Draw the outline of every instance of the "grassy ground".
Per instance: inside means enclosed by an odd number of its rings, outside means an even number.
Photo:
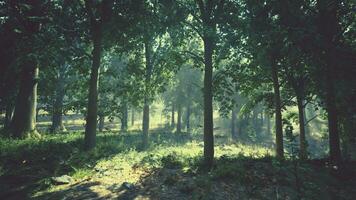
[[[211,172],[206,172],[202,166],[202,154],[203,144],[201,140],[201,135],[184,133],[177,134],[162,130],[155,130],[150,135],[151,147],[146,151],[140,151],[141,133],[133,131],[126,133],[114,133],[110,132],[100,133],[97,138],[97,148],[86,153],[82,149],[83,133],[75,132],[63,134],[45,135],[40,139],[10,140],[0,139],[0,199],[148,199],[319,199],[356,199],[355,169],[351,164],[336,170],[329,167],[321,160],[316,160],[305,163],[300,163],[292,159],[287,160],[282,163],[275,160],[272,154],[272,150],[264,147],[235,143],[223,136],[216,136],[216,164]],[[52,176],[70,175],[74,180],[69,184],[55,185],[51,180]]]

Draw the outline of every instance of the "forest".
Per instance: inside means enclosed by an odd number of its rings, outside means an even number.
[[[0,0],[0,199],[7,200],[38,199],[83,199],[100,200],[104,199],[139,200],[173,199],[192,200],[262,199],[283,200],[356,200],[356,0],[40,0]]]

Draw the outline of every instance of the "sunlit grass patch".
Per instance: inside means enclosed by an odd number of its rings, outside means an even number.
[[[31,174],[35,173],[36,181],[40,186],[37,190],[33,190],[35,196],[39,196],[58,191],[64,191],[72,186],[70,185],[54,186],[49,178],[55,176],[69,175],[75,180],[73,184],[85,182],[97,182],[104,186],[114,184],[121,185],[123,182],[138,183],[143,177],[148,175],[157,169],[178,169],[185,173],[197,173],[199,167],[203,162],[203,150],[204,146],[201,135],[184,133],[179,134],[168,132],[163,129],[150,132],[150,145],[148,149],[144,151],[140,149],[141,145],[142,133],[138,131],[133,131],[125,133],[111,132],[97,133],[97,144],[94,150],[88,151],[82,150],[83,140],[83,132],[66,133],[58,134],[43,134],[43,138],[35,139],[30,138],[22,140],[0,140],[1,147],[1,157],[3,162],[0,166],[4,169],[14,168],[10,171],[4,170],[1,172],[6,175],[11,174],[15,174],[18,176]],[[231,142],[218,142],[215,147],[215,157],[217,160],[224,156],[235,157],[237,158],[242,155],[257,158],[262,157],[269,154],[270,150],[256,145],[250,146],[250,145]],[[220,137],[219,140],[227,139],[227,137]]]
[[[274,153],[272,149],[264,147],[257,145],[248,145],[240,143],[235,143],[237,144],[228,145],[218,146],[215,148],[216,156],[219,157],[223,155],[239,155],[241,154],[247,157],[256,158],[260,158],[266,156],[274,155]]]

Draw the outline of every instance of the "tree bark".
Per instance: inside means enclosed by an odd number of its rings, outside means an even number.
[[[236,140],[237,139],[236,128],[236,118],[237,120],[236,113],[235,105],[233,109],[232,108],[231,117],[231,135],[232,139]]]
[[[354,119],[352,110],[350,113],[350,111],[345,114],[344,124],[345,138],[344,146],[345,154],[345,158],[350,161],[355,161],[356,159],[356,136],[355,132],[356,126],[356,121]]]
[[[212,89],[213,69],[213,65],[212,58],[215,46],[216,30],[217,20],[222,12],[223,12],[224,0],[214,2],[209,0],[205,2],[205,4],[203,0],[196,0],[197,5],[200,11],[203,30],[200,34],[202,38],[204,45],[204,110],[204,153],[205,167],[210,170],[213,164],[214,156],[214,150],[213,119],[213,93]]]
[[[92,29],[93,37],[92,64],[89,85],[88,104],[87,108],[87,112],[84,143],[86,151],[94,148],[96,143],[96,129],[97,123],[98,101],[98,94],[99,76],[99,72],[101,57],[101,49],[102,35],[101,24],[96,23]]]
[[[61,66],[61,68],[58,77],[56,89],[55,101],[53,106],[52,123],[50,130],[51,134],[52,133],[59,131],[63,131],[65,129],[63,123],[62,117],[63,113],[63,101],[65,93],[65,88],[64,90],[65,82],[65,70],[66,66]]]
[[[143,109],[143,121],[142,125],[143,133],[143,149],[146,149],[148,147],[149,139],[149,134],[148,136],[149,130],[149,120],[150,122],[149,115],[149,106],[148,101],[145,97]]]
[[[207,168],[211,168],[213,164],[214,152],[214,146],[213,123],[213,105],[212,80],[213,66],[212,62],[213,48],[213,39],[209,37],[204,37],[204,61],[205,65],[204,72],[204,157]]]
[[[258,135],[260,131],[259,128],[260,128],[259,126],[258,113],[257,108],[254,108],[252,112],[252,119],[253,129],[255,130],[256,136]]]
[[[36,124],[36,117],[37,95],[37,90],[38,76],[39,70],[36,62],[30,61],[25,63],[22,69],[21,79],[19,91],[16,102],[13,119],[11,123],[10,128],[12,135],[17,138],[22,138],[27,134],[35,132]]]
[[[127,103],[124,104],[122,110],[123,108],[122,114],[123,114],[121,122],[121,130],[125,132],[127,131],[128,127],[128,110]]]
[[[150,39],[146,39],[145,44],[144,42],[145,48],[146,70],[145,79],[145,87],[146,85],[144,101],[143,114],[143,121],[142,125],[143,135],[143,149],[147,149],[148,148],[149,140],[149,123],[150,119],[149,112],[150,108],[148,107],[150,106],[149,93],[148,89],[150,84],[151,75],[153,66],[151,65],[153,64],[151,58],[152,57],[151,50]]]
[[[191,110],[190,103],[187,104],[186,120],[186,126],[187,132],[190,132],[190,120]]]
[[[280,89],[278,77],[278,72],[277,67],[275,61],[273,61],[271,67],[272,76],[274,92],[274,98],[275,114],[275,118],[276,138],[276,155],[278,159],[284,159],[284,155],[283,138],[282,121],[281,104],[280,93]]]
[[[336,49],[336,45],[338,41],[335,41],[335,37],[340,33],[340,27],[338,19],[338,12],[340,4],[340,1],[334,0],[329,1],[317,1],[317,7],[319,10],[319,20],[318,29],[320,34],[324,40],[324,47],[321,51],[323,57],[325,61],[325,75],[324,79],[325,87],[325,92],[326,110],[328,114],[329,138],[329,153],[331,162],[338,165],[341,161],[340,140],[338,126],[338,113],[335,98],[335,79],[336,73],[335,68],[338,64],[335,56],[337,56]],[[326,20],[329,23],[325,23]]]
[[[14,106],[12,102],[10,101],[9,101],[6,106],[5,113],[4,126],[4,130],[8,131],[8,127],[9,128],[13,117],[14,111]]]
[[[171,118],[171,127],[174,128],[175,124],[175,107],[173,101],[172,103]]]
[[[98,126],[99,132],[102,132],[104,130],[105,120],[105,116],[103,115],[99,115],[99,125]]]
[[[334,164],[338,164],[341,162],[341,158],[340,141],[338,127],[338,116],[337,109],[335,103],[334,91],[333,86],[333,80],[332,76],[329,71],[328,73],[328,77],[326,82],[327,86],[326,99],[326,110],[328,114],[329,139],[329,151],[330,159]]]
[[[176,104],[178,105],[177,112],[178,110],[177,123],[177,128],[176,132],[179,133],[181,133],[182,125],[182,107],[180,103]]]
[[[300,144],[299,155],[300,159],[305,160],[307,159],[307,146],[305,130],[305,123],[304,118],[305,120],[304,111],[304,102],[303,98],[299,95],[297,97],[298,110],[299,120],[299,134],[300,141],[299,146]]]
[[[133,108],[131,108],[131,126],[134,126],[135,120],[135,109]]]
[[[271,134],[271,121],[269,113],[266,113],[267,128],[267,135],[270,136]]]

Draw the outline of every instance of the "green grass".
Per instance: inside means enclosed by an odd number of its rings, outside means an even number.
[[[141,137],[140,132],[131,132],[126,134],[108,133],[97,134],[97,145],[94,150],[87,152],[82,150],[83,134],[78,132],[63,134],[43,135],[41,139],[30,138],[22,140],[4,139],[0,139],[0,155],[1,161],[0,168],[1,176],[0,183],[3,188],[7,188],[6,192],[12,191],[13,187],[24,186],[23,192],[27,194],[47,189],[52,186],[49,177],[67,174],[76,179],[81,179],[92,176],[95,172],[95,168],[111,168],[118,166],[128,171],[135,165],[147,168],[154,168],[163,167],[164,163],[169,165],[170,160],[164,159],[172,155],[179,160],[180,166],[189,171],[193,161],[201,159],[203,143],[199,140],[200,136],[193,136],[186,134],[180,135],[162,131],[150,134],[150,148],[146,151],[140,151]],[[247,155],[257,156],[267,152],[267,149],[237,145],[215,147],[216,155],[220,156],[224,154],[238,154],[243,152]],[[130,181],[130,176],[124,178]],[[9,180],[14,183],[6,184]]]
[[[82,149],[83,143],[83,133],[79,132],[45,135],[39,139],[31,138],[20,140],[0,139],[0,199],[23,199],[33,197],[42,199],[52,195],[62,195],[70,191],[71,185],[57,186],[53,185],[50,178],[54,176],[69,175],[74,179],[77,185],[83,182],[98,182],[102,185],[107,186],[129,182],[137,185],[147,181],[147,185],[166,184],[176,193],[180,191],[193,192],[196,198],[203,198],[218,188],[223,191],[227,188],[219,188],[227,184],[234,187],[240,184],[240,188],[245,188],[244,195],[257,195],[256,189],[272,194],[275,187],[282,189],[284,193],[296,196],[294,170],[295,162],[290,160],[281,163],[274,159],[273,150],[262,146],[236,143],[221,135],[216,137],[215,154],[215,164],[211,172],[207,173],[202,168],[203,164],[202,160],[203,150],[202,135],[185,133],[179,134],[172,133],[162,130],[158,130],[150,134],[150,147],[145,151],[141,151],[141,132],[118,133],[106,132],[97,135],[97,144],[95,149],[87,152]],[[323,194],[322,187],[330,187],[335,189],[337,194],[343,193],[355,183],[346,182],[343,184],[331,174],[329,169],[324,167],[306,163],[298,164],[297,170],[302,181],[310,186],[301,189],[305,195]],[[186,180],[191,180],[196,187],[186,188]],[[167,170],[173,170],[177,176],[167,176]],[[345,191],[338,186],[347,184]],[[105,193],[109,191],[96,191],[96,193]]]

